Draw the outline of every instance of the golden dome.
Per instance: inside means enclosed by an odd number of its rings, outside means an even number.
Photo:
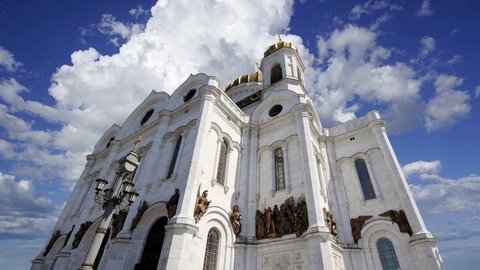
[[[291,48],[298,52],[298,49],[294,46],[293,46],[291,42],[279,41],[269,47],[264,53],[264,57],[266,57],[272,54],[278,50],[285,47],[286,48]]]
[[[232,81],[225,89],[225,91],[227,91],[236,86],[244,83],[257,82],[262,82],[263,80],[263,76],[261,73],[257,72],[253,73],[251,73],[242,75]]]

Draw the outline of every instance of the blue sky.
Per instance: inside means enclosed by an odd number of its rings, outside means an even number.
[[[479,154],[480,79],[478,72],[480,40],[480,3],[472,0],[446,1],[417,0],[413,1],[336,1],[330,0],[272,1],[152,1],[111,0],[101,1],[7,0],[0,3],[0,210],[0,263],[12,269],[25,269],[45,244],[59,213],[83,169],[85,158],[101,135],[114,123],[121,124],[128,115],[153,89],[170,93],[191,73],[204,72],[218,77],[224,86],[239,74],[253,72],[265,49],[276,40],[275,34],[282,33],[282,38],[297,45],[307,68],[305,79],[324,125],[329,126],[364,115],[369,110],[378,109],[387,120],[391,140],[428,228],[439,240],[439,247],[447,269],[472,269],[480,263],[480,188]]]

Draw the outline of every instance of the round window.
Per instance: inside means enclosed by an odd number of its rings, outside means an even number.
[[[196,89],[191,89],[184,97],[184,102],[186,102],[190,100],[195,94],[196,93]]]
[[[275,105],[270,109],[269,114],[272,118],[273,117],[277,115],[282,111],[283,107],[281,105],[277,104],[278,105]]]
[[[140,124],[142,125],[147,122],[152,115],[154,111],[152,108],[151,110],[150,110],[146,113],[142,119]]]

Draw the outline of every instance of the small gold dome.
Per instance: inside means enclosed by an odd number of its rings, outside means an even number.
[[[291,42],[279,41],[269,47],[264,53],[264,57],[266,57],[272,54],[278,50],[285,47],[286,48],[291,48],[298,52],[298,49],[294,46],[293,46]]]
[[[262,82],[263,80],[263,76],[261,73],[257,72],[253,73],[251,73],[242,75],[235,79],[231,81],[231,83],[225,88],[225,92],[238,85],[246,83],[255,82]]]

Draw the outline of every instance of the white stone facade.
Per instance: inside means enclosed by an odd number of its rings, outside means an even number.
[[[138,136],[143,138],[137,151],[141,158],[133,179],[136,190],[140,195],[131,207],[121,228],[116,237],[105,242],[97,269],[143,269],[141,263],[151,228],[160,218],[168,216],[166,206],[175,189],[181,190],[175,215],[167,220],[160,256],[154,269],[203,269],[208,235],[212,228],[219,236],[215,269],[263,269],[267,270],[280,269],[383,269],[378,246],[380,239],[387,239],[392,243],[400,269],[441,269],[442,264],[435,240],[425,226],[385,131],[385,122],[376,111],[370,111],[367,115],[331,128],[323,128],[303,81],[304,67],[296,49],[287,42],[278,42],[268,49],[261,62],[260,73],[241,76],[223,91],[216,78],[202,74],[192,75],[170,95],[153,91],[140,106],[134,110],[122,126],[113,125],[98,141],[77,184],[54,229],[62,234],[32,262],[32,269],[79,269],[95,234],[103,209],[94,200],[95,179],[102,178],[111,183],[115,181],[118,161],[131,151]],[[256,238],[256,211],[283,204],[291,196],[296,202],[301,197],[305,198],[308,212],[308,227],[299,237],[294,233],[262,239]],[[364,160],[375,198],[366,198],[355,163],[359,159]],[[198,191],[208,190],[208,198],[211,202],[203,217],[195,224],[194,215]],[[390,210],[404,210],[412,234],[400,231],[400,225],[391,221],[390,217],[379,215]],[[238,205],[241,215],[241,232],[235,236],[229,216],[234,205]],[[283,152],[283,184],[279,189],[275,153],[278,148]],[[338,236],[338,243],[326,222],[324,208],[335,217]],[[355,239],[350,219],[371,215],[357,230],[361,238]],[[93,222],[76,247],[72,245],[82,224],[88,221]],[[225,163],[223,185],[217,180],[219,165]],[[144,200],[148,207],[138,222],[137,213]],[[225,142],[228,147],[225,160],[221,161],[221,146]],[[141,124],[150,109],[154,112],[150,118]],[[271,109],[276,105],[282,105],[277,115]],[[138,224],[131,230],[134,218]],[[176,162],[171,161],[176,152]]]

